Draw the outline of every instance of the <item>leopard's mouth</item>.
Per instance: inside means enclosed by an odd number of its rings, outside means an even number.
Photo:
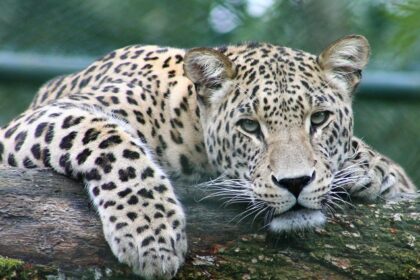
[[[321,210],[311,209],[300,206],[297,204],[287,211],[280,214],[275,215],[270,223],[269,228],[272,232],[278,233],[292,231],[300,231],[312,228],[320,227],[324,225],[326,221],[326,217]]]

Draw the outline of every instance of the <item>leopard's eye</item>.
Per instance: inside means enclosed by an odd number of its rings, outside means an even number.
[[[318,111],[320,112],[316,112],[311,115],[311,125],[314,127],[318,127],[325,123],[328,119],[330,115],[330,112],[326,111]]]
[[[238,124],[245,132],[253,134],[258,134],[260,131],[260,126],[258,122],[254,120],[248,119],[243,119],[239,121]]]

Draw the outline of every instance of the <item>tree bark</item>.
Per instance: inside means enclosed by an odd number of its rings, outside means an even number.
[[[331,217],[326,228],[304,233],[295,233],[267,238],[258,221],[254,222],[250,219],[236,223],[239,218],[234,219],[243,209],[235,207],[221,207],[220,203],[211,200],[199,201],[209,193],[205,189],[183,186],[175,189],[187,212],[189,245],[189,258],[177,277],[181,279],[200,279],[204,278],[219,279],[296,279],[308,277],[318,278],[331,277],[335,279],[391,277],[413,279],[420,276],[419,243],[420,237],[419,212],[419,199],[391,204],[361,204]],[[92,273],[106,279],[130,275],[130,270],[117,262],[104,239],[100,222],[81,183],[76,182],[48,170],[25,170],[13,168],[1,168],[0,173],[0,256],[22,260],[37,267],[35,272],[26,266],[15,265],[12,270],[1,263],[8,259],[0,258],[0,279],[15,275],[36,275],[42,278],[46,274],[63,273],[79,277]],[[54,271],[51,267],[60,268],[60,272]]]

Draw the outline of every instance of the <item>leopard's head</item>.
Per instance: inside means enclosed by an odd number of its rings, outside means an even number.
[[[351,140],[353,128],[352,96],[361,77],[361,71],[367,63],[370,50],[368,42],[363,36],[350,35],[332,43],[318,56],[301,51],[274,45],[254,43],[212,49],[208,48],[192,49],[186,52],[184,68],[187,77],[195,84],[206,148],[209,159],[216,170],[231,182],[240,182],[242,188],[229,191],[241,199],[248,198],[258,214],[265,211],[271,215],[270,229],[278,231],[317,226],[325,222],[324,212],[332,195],[334,176],[351,153]]]

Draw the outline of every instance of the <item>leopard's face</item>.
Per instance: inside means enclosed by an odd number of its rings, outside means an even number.
[[[342,163],[350,155],[350,140],[352,136],[352,125],[351,94],[360,76],[352,70],[351,76],[340,77],[331,75],[331,69],[326,66],[325,57],[317,57],[303,52],[264,44],[250,47],[246,45],[221,50],[214,55],[221,57],[224,69],[232,69],[231,73],[227,71],[222,82],[214,78],[208,80],[209,85],[197,84],[201,119],[208,156],[213,166],[223,176],[232,179],[242,179],[243,188],[239,191],[241,199],[248,197],[258,211],[267,211],[273,218],[269,227],[275,231],[304,228],[321,224],[325,221],[323,210],[328,202],[332,192],[334,176]],[[201,75],[210,69],[200,68]],[[205,66],[209,67],[210,63],[207,56]]]

